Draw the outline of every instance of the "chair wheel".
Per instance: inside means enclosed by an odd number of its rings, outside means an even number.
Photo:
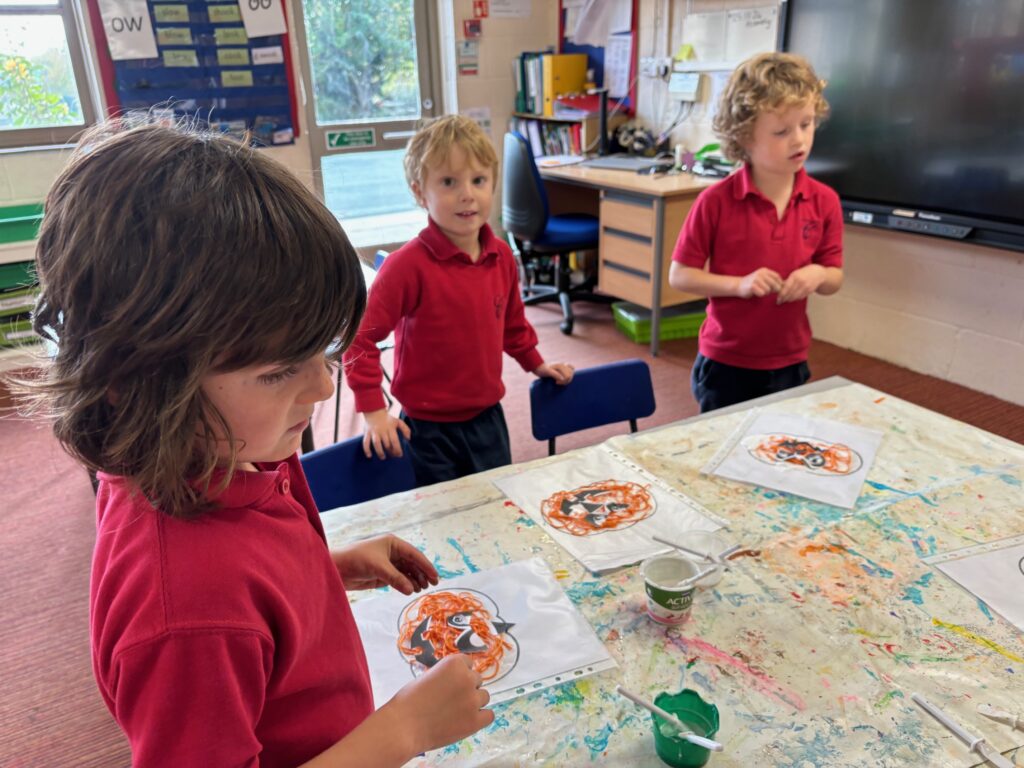
[[[573,326],[574,324],[573,320],[564,320],[560,325],[561,332],[565,335],[571,335],[573,330]]]

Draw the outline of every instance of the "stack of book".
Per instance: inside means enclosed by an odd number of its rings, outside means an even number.
[[[547,155],[582,155],[582,131],[579,123],[565,123],[549,122],[518,117],[513,117],[510,121],[510,129],[519,133],[527,139],[535,158]]]

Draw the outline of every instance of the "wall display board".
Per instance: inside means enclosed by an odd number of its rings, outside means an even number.
[[[292,144],[298,132],[297,107],[291,85],[293,78],[282,0],[241,0],[237,2],[156,2],[152,0],[88,0],[88,10],[96,39],[102,80],[110,116],[143,113],[172,120],[183,115],[199,117],[213,128],[241,137],[248,130],[258,145]]]

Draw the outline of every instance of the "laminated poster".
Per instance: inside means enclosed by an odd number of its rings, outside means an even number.
[[[1024,633],[1024,534],[999,541],[973,546],[951,552],[924,558],[924,562],[936,567]]]
[[[406,596],[399,593],[358,601],[352,607],[368,661],[376,707],[382,706],[402,688],[450,653],[469,654],[494,704],[615,667],[615,663],[586,620],[572,604],[542,559],[535,558],[446,580],[430,590]]]
[[[634,564],[652,555],[667,551],[667,547],[652,540],[653,535],[680,541],[687,531],[713,531],[723,527],[705,508],[640,468],[606,446],[602,451],[595,451],[499,478],[493,482],[505,495],[541,526],[555,541],[595,574]]]
[[[854,507],[864,481],[878,451],[882,437],[881,432],[843,423],[813,417],[753,409],[701,472],[781,491],[847,509]]]

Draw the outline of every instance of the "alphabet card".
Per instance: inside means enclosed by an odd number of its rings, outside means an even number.
[[[432,589],[408,596],[393,592],[381,597],[359,600],[352,608],[367,657],[376,707],[380,707],[409,682],[422,675],[448,654],[463,653],[471,658],[494,704],[615,667],[615,663],[588,623],[565,594],[542,559],[534,558],[446,580]]]
[[[686,531],[714,531],[722,526],[705,508],[630,462],[612,449],[603,449],[499,478],[493,482],[505,495],[541,526],[557,542],[592,572],[599,573],[638,562],[649,556],[666,551],[666,547],[653,541],[655,535],[678,541]]]
[[[882,432],[839,422],[787,413],[752,409],[703,469],[703,473],[773,489],[843,508],[852,509],[881,443]]]
[[[98,4],[110,54],[112,60],[129,60],[154,58],[158,57],[156,41],[146,0],[99,0]],[[189,20],[186,9],[185,20]]]

